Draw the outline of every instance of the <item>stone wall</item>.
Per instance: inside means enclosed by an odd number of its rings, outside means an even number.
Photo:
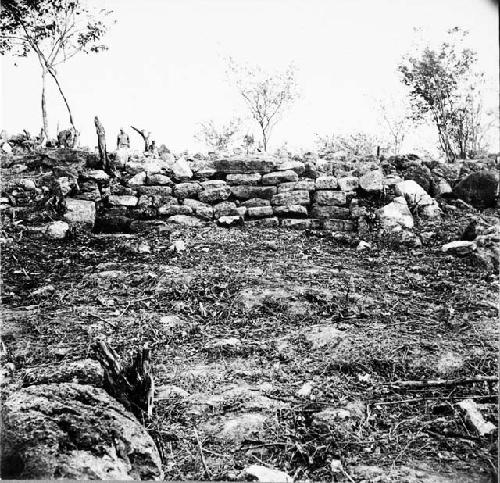
[[[415,156],[405,156],[379,160],[372,157],[358,159],[320,158],[311,154],[299,158],[277,157],[263,154],[234,156],[216,159],[199,156],[187,159],[166,153],[159,159],[121,150],[111,155],[112,177],[98,169],[98,160],[94,154],[75,150],[58,149],[23,157],[5,157],[2,164],[4,176],[0,206],[2,210],[19,211],[24,206],[39,203],[52,204],[61,210],[62,216],[68,223],[92,225],[105,232],[107,226],[122,226],[135,220],[157,220],[191,226],[213,223],[223,226],[239,225],[304,229],[309,228],[343,232],[363,231],[375,211],[382,226],[391,230],[412,228],[407,217],[418,208],[421,216],[431,218],[439,217],[439,207],[430,194],[438,197],[450,194],[464,176],[487,168],[498,190],[498,176],[494,160],[458,163],[453,165],[420,160]]]

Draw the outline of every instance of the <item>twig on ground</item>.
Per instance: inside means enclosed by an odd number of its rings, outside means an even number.
[[[197,431],[195,427],[194,429],[194,433],[196,438],[199,451],[201,459],[206,475],[210,478],[211,474],[206,463],[205,457],[204,457],[202,444],[199,438],[198,432]]]
[[[469,384],[479,382],[498,382],[498,377],[494,376],[475,376],[477,377],[443,380],[425,380],[419,381],[415,380],[403,381],[397,381],[393,383],[389,383],[389,386],[396,388],[421,388],[430,387],[451,386],[465,384]]]

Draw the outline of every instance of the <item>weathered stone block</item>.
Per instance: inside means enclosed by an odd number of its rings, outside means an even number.
[[[346,195],[343,191],[321,190],[314,193],[314,202],[318,205],[329,205],[327,206],[334,205],[341,206],[346,204],[347,200]]]
[[[231,185],[255,185],[259,184],[262,178],[262,175],[258,173],[237,173],[233,174],[227,174],[227,183]]]
[[[276,186],[255,186],[241,185],[239,186],[232,186],[231,191],[234,196],[241,199],[262,198],[267,199],[271,199],[277,192]]]
[[[283,219],[281,220],[280,221],[280,226],[284,228],[297,229],[307,229],[311,228],[311,220],[307,219]]]
[[[279,225],[279,221],[277,217],[271,217],[269,218],[263,218],[252,220],[246,220],[245,224],[250,227],[271,228],[276,227]]]
[[[164,198],[172,195],[172,189],[167,186],[137,186],[137,193],[140,195],[156,196],[160,196]]]
[[[202,189],[201,183],[180,183],[173,186],[175,187],[173,188],[175,196],[179,198],[196,198],[198,194]]]
[[[273,214],[273,208],[270,206],[262,206],[260,207],[253,207],[247,208],[247,216],[257,218],[272,216]]]
[[[338,186],[340,190],[345,191],[352,191],[358,188],[359,184],[359,177],[348,176],[346,177],[338,178]]]
[[[234,156],[227,158],[216,160],[214,164],[217,172],[225,174],[244,173],[268,173],[274,170],[276,160],[273,156],[258,154],[260,155]]]
[[[95,220],[95,204],[93,201],[77,200],[69,198],[66,198],[65,202],[66,206],[66,212],[63,218],[71,223],[82,223],[86,225],[94,226]]]
[[[185,205],[168,204],[159,207],[158,211],[159,215],[163,216],[184,215],[192,215],[194,210],[190,207]]]
[[[316,179],[316,189],[321,190],[330,190],[337,189],[338,187],[338,181],[336,177],[332,176],[321,176]]]
[[[350,212],[348,208],[331,205],[314,205],[311,211],[311,215],[316,218],[321,219],[335,218],[340,219],[350,219]]]
[[[274,214],[279,216],[282,215],[296,215],[307,216],[308,212],[306,207],[302,205],[285,205],[283,206],[274,206],[273,208]]]
[[[280,171],[268,173],[263,175],[262,180],[262,185],[275,185],[282,182],[294,182],[298,181],[298,174],[294,171],[289,170],[285,171]]]
[[[214,208],[207,204],[197,200],[187,198],[184,201],[184,205],[189,206],[198,217],[209,220],[213,219],[214,215]]]
[[[276,195],[272,197],[271,202],[272,206],[281,206],[298,204],[301,205],[306,205],[310,203],[309,191],[293,191],[281,193]]]
[[[215,218],[217,219],[221,217],[222,216],[234,216],[238,214],[236,204],[233,202],[229,202],[225,201],[217,204],[213,206]]]
[[[225,185],[217,186],[207,188],[202,191],[198,193],[199,200],[203,202],[212,203],[226,200],[231,195],[231,190],[229,186]]]
[[[304,190],[309,191],[314,191],[316,188],[315,180],[311,179],[302,179],[295,182],[291,182],[283,183],[278,186],[278,193],[290,191],[302,191]]]
[[[131,206],[137,206],[138,202],[138,198],[136,196],[128,195],[121,195],[123,196],[115,195],[110,195],[108,199],[109,204],[112,206],[122,206],[126,207]]]
[[[259,198],[252,198],[250,199],[245,201],[240,204],[243,206],[249,208],[249,207],[266,206],[270,206],[271,203],[270,200]]]

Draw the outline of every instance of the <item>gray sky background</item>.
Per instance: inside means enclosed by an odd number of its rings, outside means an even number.
[[[487,96],[488,106],[498,108],[498,12],[495,2],[487,0],[185,0],[107,0],[93,2],[113,11],[117,21],[107,37],[109,51],[101,54],[76,57],[59,69],[60,78],[74,112],[75,120],[82,133],[82,143],[94,147],[96,143],[93,116],[98,114],[105,126],[109,144],[114,147],[117,130],[123,125],[129,132],[134,147],[141,148],[141,139],[129,128],[130,124],[153,131],[153,139],[175,150],[189,149],[195,151],[205,148],[192,137],[198,131],[198,123],[211,119],[221,124],[234,116],[246,117],[245,106],[226,77],[224,59],[231,54],[237,61],[259,64],[268,69],[283,68],[292,60],[297,66],[302,96],[276,127],[271,138],[271,150],[287,141],[291,148],[312,149],[316,134],[344,133],[362,131],[383,136],[384,129],[374,105],[375,98],[398,99],[400,87],[396,66],[414,40],[413,27],[423,28],[427,39],[435,43],[443,40],[447,29],[457,25],[470,31],[469,45],[478,52],[480,67],[486,72],[490,87]],[[41,127],[40,95],[41,91],[40,68],[35,58],[19,59],[4,57],[2,61],[2,127],[12,134],[26,128],[36,135]],[[49,122],[53,136],[59,123],[60,129],[69,126],[65,109],[54,87],[50,86],[48,94]],[[418,146],[433,147],[434,135],[430,129],[417,129],[408,138],[405,148],[412,151]]]

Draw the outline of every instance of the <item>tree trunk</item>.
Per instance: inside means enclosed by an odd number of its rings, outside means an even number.
[[[46,71],[44,68],[42,71],[42,83],[41,106],[42,112],[43,128],[43,132],[45,139],[49,139],[49,135],[48,120],[46,106]]]
[[[71,110],[67,99],[64,93],[53,68],[49,68],[49,72],[53,78],[63,99],[69,114],[69,120],[72,128],[76,131],[76,127],[75,127]]]
[[[267,152],[267,141],[268,143],[266,132],[264,128],[262,128],[263,144],[264,153],[265,152]]]

